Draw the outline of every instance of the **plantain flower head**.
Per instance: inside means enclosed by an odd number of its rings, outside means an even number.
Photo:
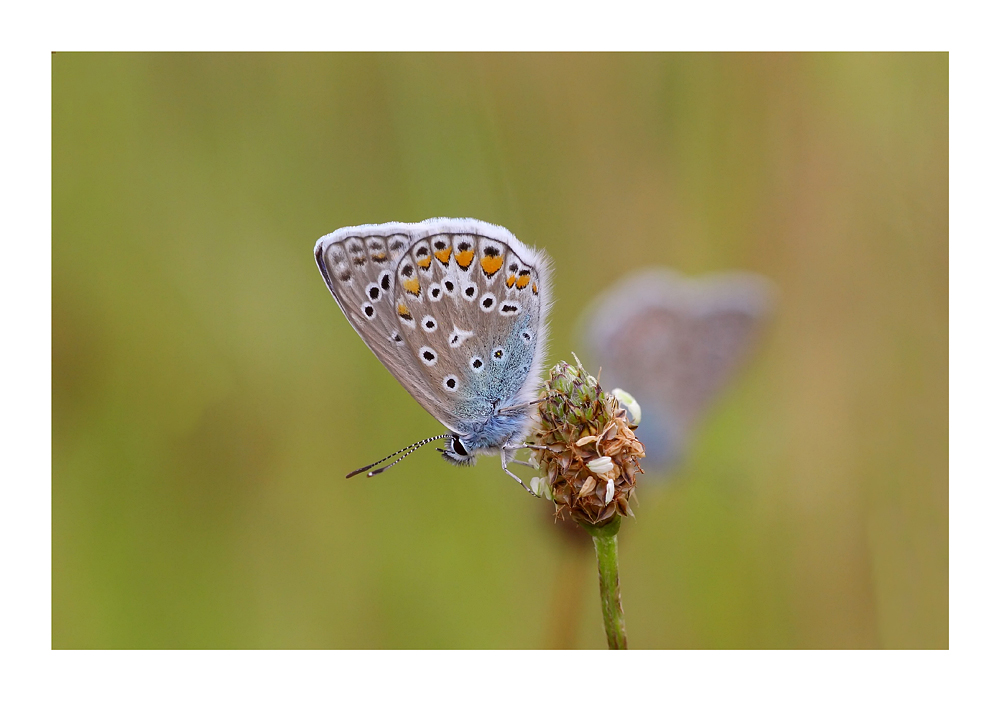
[[[640,412],[637,402],[626,392],[605,393],[596,378],[587,373],[577,358],[575,367],[563,361],[553,367],[543,388],[534,443],[545,448],[534,451],[540,468],[539,486],[544,485],[545,496],[554,502],[556,518],[593,526],[603,526],[618,516],[633,515],[629,505],[638,474],[643,473],[638,461],[645,455],[643,445],[635,436],[636,422],[630,421],[629,416],[638,419]]]

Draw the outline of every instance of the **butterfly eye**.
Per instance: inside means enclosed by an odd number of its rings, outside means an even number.
[[[462,456],[468,456],[468,452],[458,436],[454,436],[451,447],[453,451]]]

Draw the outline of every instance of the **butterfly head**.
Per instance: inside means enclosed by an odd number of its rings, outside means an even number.
[[[444,459],[454,464],[461,465],[473,465],[476,461],[476,454],[467,447],[463,441],[461,435],[454,434],[448,434],[445,438],[445,449],[439,449]]]

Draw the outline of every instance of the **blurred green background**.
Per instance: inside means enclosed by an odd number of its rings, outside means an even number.
[[[707,417],[686,460],[670,480],[639,482],[637,512],[620,533],[623,595],[631,646],[643,648],[948,647],[948,54],[57,54],[53,56],[53,648],[530,648],[557,645],[604,647],[594,564],[575,562],[535,502],[501,472],[496,457],[459,469],[425,448],[380,478],[345,481],[345,473],[441,428],[403,390],[356,336],[323,284],[311,252],[316,238],[344,225],[467,215],[504,225],[555,260],[556,288],[550,360],[566,359],[578,348],[577,317],[596,292],[635,268],[661,262],[691,274],[738,267],[768,275],[780,289],[779,309],[758,353]],[[560,629],[567,605],[576,631]]]

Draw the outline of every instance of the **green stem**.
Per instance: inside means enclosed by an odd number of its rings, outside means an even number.
[[[620,591],[617,534],[621,524],[621,516],[617,514],[612,521],[600,527],[587,524],[581,524],[592,535],[597,557],[602,611],[607,639],[609,649],[628,649]]]

